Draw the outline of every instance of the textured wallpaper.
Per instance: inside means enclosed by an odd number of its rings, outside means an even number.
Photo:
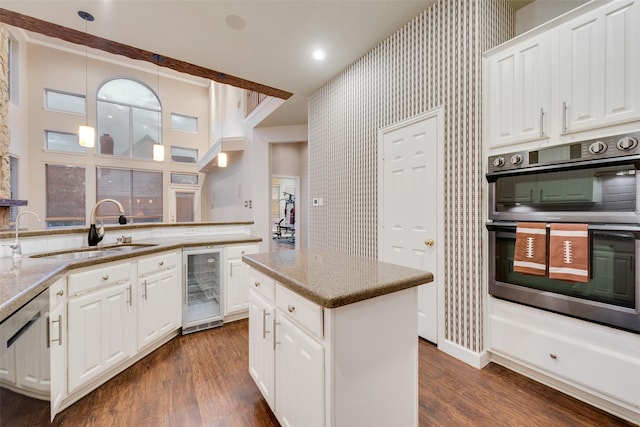
[[[484,181],[482,139],[482,52],[513,37],[515,12],[501,0],[440,0],[333,79],[309,99],[309,195],[324,198],[324,207],[309,209],[309,247],[331,249],[372,258],[377,257],[377,160],[377,130],[439,106],[444,108],[445,163],[444,167],[445,199],[437,202],[445,204],[445,269],[443,275],[445,294],[445,338],[476,353],[483,350],[481,307],[483,303],[482,278],[486,270],[483,254],[484,201],[483,196]]]

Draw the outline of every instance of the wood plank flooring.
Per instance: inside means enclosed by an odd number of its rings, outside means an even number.
[[[176,338],[58,415],[52,426],[172,426],[266,427],[279,425],[248,373],[248,322],[243,320],[215,329]],[[420,340],[419,347],[419,426],[594,426],[630,426],[631,424],[492,363],[480,371],[439,351],[430,343]],[[49,426],[47,419],[48,404],[40,403],[22,414],[0,414],[1,427],[28,426]],[[8,393],[2,393],[1,399],[12,398]]]

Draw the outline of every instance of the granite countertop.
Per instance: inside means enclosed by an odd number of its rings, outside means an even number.
[[[334,308],[427,283],[433,281],[433,274],[429,272],[338,252],[316,249],[292,250],[246,255],[242,258],[244,262],[273,278],[286,287],[304,297],[326,308]]]
[[[142,246],[136,249],[89,259],[67,260],[44,258],[32,258],[28,255],[15,259],[11,257],[0,257],[0,322],[10,315],[50,286],[59,278],[74,269],[161,252],[167,250],[206,246],[221,246],[230,244],[251,243],[261,242],[263,238],[242,234],[236,235],[178,237],[134,240],[133,244],[146,244],[154,246]]]

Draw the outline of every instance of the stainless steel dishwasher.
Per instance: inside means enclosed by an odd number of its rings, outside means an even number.
[[[222,317],[223,289],[222,284],[223,276],[222,272],[223,260],[223,250],[210,247],[199,247],[191,249],[184,249],[183,254],[183,261],[184,265],[183,272],[184,278],[183,314],[182,333],[186,334],[215,327],[222,325]]]

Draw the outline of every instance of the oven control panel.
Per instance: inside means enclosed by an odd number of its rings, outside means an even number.
[[[492,156],[488,160],[488,173],[532,167],[567,163],[604,158],[612,158],[636,154],[640,154],[640,132],[618,135],[572,143],[536,150],[516,152]]]

